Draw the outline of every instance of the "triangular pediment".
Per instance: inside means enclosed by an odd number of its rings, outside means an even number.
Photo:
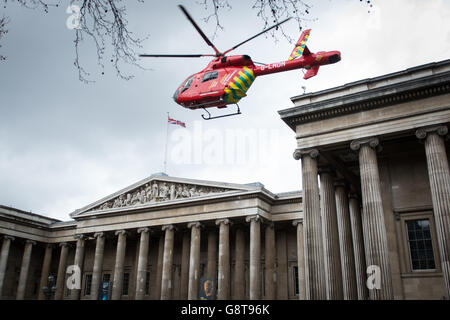
[[[70,215],[74,217],[87,213],[113,210],[130,209],[140,207],[150,206],[164,202],[186,200],[202,197],[209,197],[220,194],[236,191],[246,191],[258,189],[263,185],[253,184],[235,184],[180,178],[170,177],[164,174],[157,174],[149,177],[91,204],[83,208],[77,210]]]

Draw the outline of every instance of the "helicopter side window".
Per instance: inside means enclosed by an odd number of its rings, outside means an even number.
[[[181,93],[187,90],[187,88],[188,90],[191,84],[192,84],[193,80],[194,77],[192,77],[188,79],[184,85],[181,91]]]
[[[205,73],[202,79],[202,82],[204,82],[214,79],[218,78],[218,71],[215,71],[211,72]]]

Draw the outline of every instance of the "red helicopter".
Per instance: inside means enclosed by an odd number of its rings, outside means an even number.
[[[179,4],[179,7],[208,45],[213,48],[216,54],[141,54],[140,57],[187,57],[192,58],[210,56],[215,57],[203,70],[187,78],[179,87],[173,96],[174,101],[182,106],[193,110],[202,108],[208,113],[208,117],[202,115],[203,119],[208,120],[241,114],[238,102],[243,98],[256,77],[269,74],[303,68],[307,70],[303,79],[308,79],[318,74],[319,66],[336,63],[341,60],[341,53],[336,51],[311,53],[306,45],[311,29],[303,31],[287,61],[261,65],[257,66],[248,55],[240,55],[226,56],[226,54],[247,42],[280,25],[291,19],[291,17],[262,31],[222,53],[214,45],[206,36],[183,6]],[[212,117],[206,108],[216,107],[225,108],[231,104],[236,104],[238,112]]]

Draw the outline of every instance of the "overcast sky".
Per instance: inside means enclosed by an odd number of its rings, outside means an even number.
[[[83,47],[82,60],[92,74],[93,84],[82,83],[74,66],[73,30],[66,28],[67,12],[64,4],[46,14],[39,10],[27,10],[12,2],[0,10],[0,15],[10,16],[9,32],[1,43],[0,53],[9,58],[0,64],[0,204],[68,221],[69,213],[163,169],[167,115],[186,123],[186,130],[170,125],[167,172],[171,176],[237,183],[262,182],[271,192],[282,192],[302,189],[300,164],[291,156],[296,146],[295,134],[280,118],[277,111],[293,106],[290,97],[303,93],[302,85],[310,92],[450,58],[450,0],[375,0],[370,15],[367,5],[357,0],[304,1],[314,6],[309,12],[316,20],[305,25],[313,29],[307,45],[313,52],[335,50],[342,51],[342,61],[334,65],[322,67],[317,77],[304,81],[300,70],[276,74],[258,78],[240,104],[242,115],[211,121],[201,121],[202,111],[190,111],[175,104],[171,98],[174,91],[185,78],[207,66],[208,58],[190,59],[146,59],[142,64],[153,71],[130,70],[136,77],[129,81],[120,80],[109,66],[103,76],[96,64],[96,56],[89,44]],[[147,1],[143,4],[127,0],[129,27],[137,36],[151,35],[141,51],[149,53],[211,53],[210,49],[203,41],[177,7],[178,2],[184,4],[208,36],[212,38],[214,23],[205,24],[201,19],[207,15],[203,8],[191,1]],[[263,24],[251,7],[254,1],[229,1],[234,9],[221,15],[223,29],[213,41],[220,50],[224,50],[262,30]],[[248,54],[256,61],[268,63],[287,59],[293,46],[278,33],[278,41],[262,36],[236,50],[234,54]],[[296,40],[300,34],[294,20],[284,26],[285,32]]]

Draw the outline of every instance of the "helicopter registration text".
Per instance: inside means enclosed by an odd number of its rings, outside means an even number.
[[[283,67],[286,65],[285,62],[278,62],[280,63],[276,63],[264,65],[260,67],[260,70],[263,71],[267,69],[269,70],[278,68]]]

